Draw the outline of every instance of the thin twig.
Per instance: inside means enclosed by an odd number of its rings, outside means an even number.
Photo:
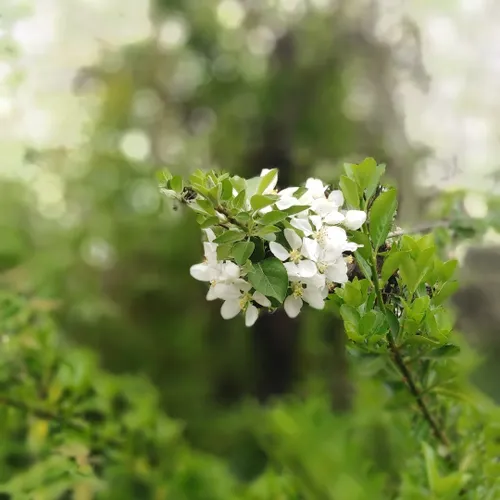
[[[248,229],[244,224],[240,222],[229,214],[229,212],[223,207],[219,205],[215,209],[217,212],[225,216],[228,221],[234,225],[238,226],[239,227],[245,231],[248,231]]]
[[[393,232],[389,233],[388,238],[393,238],[398,237],[409,234],[426,233],[434,229],[441,228],[449,228],[451,221],[445,220],[440,220],[421,224],[405,230],[399,228]]]

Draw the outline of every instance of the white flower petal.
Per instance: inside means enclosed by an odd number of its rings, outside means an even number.
[[[288,228],[287,227],[284,231],[284,235],[291,248],[294,250],[301,248],[302,242],[302,241],[298,234],[294,231]]]
[[[213,242],[213,241],[216,237],[216,236],[212,229],[208,228],[206,229],[204,229],[206,235],[209,242]]]
[[[221,283],[215,283],[211,288],[213,289],[213,293],[217,298],[225,300],[238,299],[241,297],[241,293],[240,289],[237,285],[233,284]]]
[[[322,217],[318,215],[312,216],[310,216],[310,220],[313,224],[316,230],[320,230],[321,227],[323,223],[322,218]]]
[[[346,212],[344,224],[348,229],[355,230],[359,229],[365,222],[367,217],[366,212],[357,210],[350,210]]]
[[[286,269],[289,277],[289,279],[293,280],[300,277],[298,266],[295,263],[291,262],[287,262],[283,264]]]
[[[282,190],[278,193],[280,197],[285,197],[290,198],[288,197],[293,197],[293,195],[298,189],[298,187],[289,187]]]
[[[341,190],[333,190],[328,196],[328,200],[333,203],[339,208],[340,206],[341,208],[344,203],[344,196]]]
[[[290,256],[290,254],[281,244],[274,242],[270,242],[269,245],[270,250],[274,256],[278,258],[279,260],[283,261],[287,260]]]
[[[325,274],[327,278],[331,281],[335,283],[342,284],[348,282],[347,270],[348,270],[346,262],[342,259],[339,259],[338,261],[331,265],[326,268]]]
[[[200,281],[212,281],[214,278],[214,270],[209,266],[205,263],[199,263],[201,264],[196,264],[190,267],[190,273],[193,278]]]
[[[316,273],[315,275],[310,278],[302,278],[301,281],[307,285],[309,287],[320,289],[324,287],[326,283],[326,279],[324,274]]]
[[[249,304],[246,311],[245,316],[245,324],[247,327],[251,327],[255,323],[258,318],[259,313],[257,308],[253,305]]]
[[[227,320],[236,317],[239,313],[241,309],[240,308],[239,300],[232,299],[230,300],[226,300],[223,304],[220,311],[222,318]]]
[[[227,279],[234,279],[232,280],[239,278],[240,274],[240,267],[234,263],[230,261],[225,261],[222,267],[222,272],[226,280]]]
[[[319,257],[320,251],[320,247],[317,241],[310,238],[303,238],[301,250],[301,253],[304,257],[313,261],[317,261]]]
[[[264,307],[271,307],[271,303],[269,299],[266,296],[259,292],[255,292],[252,297],[253,300],[259,304]]]
[[[215,286],[210,286],[210,287],[207,293],[206,298],[207,301],[212,301],[219,298],[219,297],[215,288]]]
[[[310,306],[316,309],[323,309],[325,304],[320,290],[316,288],[312,287],[307,287],[303,293],[303,300],[307,302]]]
[[[344,215],[340,212],[336,211],[332,211],[325,217],[324,221],[326,224],[333,225],[337,224],[342,223],[345,219]]]
[[[304,218],[297,218],[299,217],[291,219],[290,224],[294,227],[300,230],[307,236],[311,235],[313,231],[312,230],[310,224],[308,220]]]
[[[303,278],[311,278],[316,274],[318,273],[317,267],[315,263],[310,260],[301,260],[297,265],[298,271],[298,275]]]
[[[284,308],[287,315],[291,318],[297,317],[300,312],[303,305],[303,301],[299,298],[291,295],[285,299],[284,304]]]
[[[203,243],[204,251],[204,255],[207,260],[211,265],[215,265],[217,262],[217,244],[213,243],[205,242]]]
[[[244,292],[248,292],[252,287],[250,284],[243,279],[239,278],[233,281],[232,284],[236,286],[239,290]]]
[[[324,196],[324,193],[326,189],[326,188],[325,184],[324,186],[321,180],[312,178],[308,178],[306,182],[305,186],[308,190],[312,196],[312,197],[316,199]]]
[[[298,200],[294,199],[296,198],[290,197],[291,198],[286,197],[281,199],[276,202],[276,207],[280,210],[285,210],[297,204],[298,204]]]

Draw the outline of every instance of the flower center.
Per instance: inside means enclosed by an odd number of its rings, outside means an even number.
[[[325,226],[322,226],[320,230],[316,231],[313,236],[317,240],[319,244],[323,246],[326,243],[327,239],[327,232]]]
[[[251,299],[251,295],[247,293],[246,292],[241,298],[239,302],[240,308],[241,310],[245,311]]]
[[[296,264],[300,261],[301,255],[300,251],[296,249],[294,250],[292,250],[290,254],[290,260]]]
[[[322,262],[318,262],[317,265],[318,269],[320,273],[324,273],[326,270],[328,266],[324,263]]]
[[[299,282],[293,282],[291,286],[292,290],[292,294],[295,298],[299,298],[302,297],[303,293],[303,289],[304,290],[301,283]]]

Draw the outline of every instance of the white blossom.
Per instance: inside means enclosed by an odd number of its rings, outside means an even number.
[[[291,283],[292,290],[292,294],[287,297],[284,302],[284,309],[287,315],[291,318],[297,317],[303,306],[304,300],[312,307],[316,309],[324,309],[324,300],[323,287],[319,288],[313,281],[307,280],[303,280],[301,281],[296,281]]]
[[[311,278],[317,271],[317,267],[310,257],[314,252],[314,240],[307,238],[300,238],[296,232],[288,228],[284,230],[284,235],[292,251],[288,251],[282,244],[275,242],[270,242],[269,246],[272,253],[279,259],[283,261],[289,276],[296,277]]]
[[[264,307],[270,307],[272,302],[260,292],[255,292],[252,294],[248,293],[251,287],[248,283],[245,291],[244,289],[236,296],[231,294],[226,297],[221,308],[221,316],[225,319],[231,319],[238,315],[241,311],[245,311],[245,325],[248,327],[252,326],[258,318],[259,313],[257,307],[252,303],[255,302]]]

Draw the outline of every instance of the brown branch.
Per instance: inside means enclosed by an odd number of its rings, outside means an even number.
[[[444,431],[440,427],[432,415],[425,402],[422,395],[415,382],[411,372],[406,364],[396,343],[393,333],[389,330],[387,337],[391,353],[395,364],[402,375],[405,382],[410,392],[415,399],[423,417],[428,423],[436,439],[448,448],[450,447],[450,443]],[[377,265],[373,254],[370,260],[370,264],[373,276],[373,282],[375,290],[377,303],[381,311],[387,318],[387,310],[383,298],[379,283]],[[368,233],[365,225],[364,230],[367,235]]]

